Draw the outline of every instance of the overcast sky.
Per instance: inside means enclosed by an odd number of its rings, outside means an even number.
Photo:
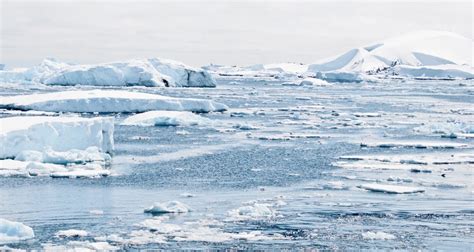
[[[78,63],[94,63],[134,58],[159,57],[174,59],[196,66],[212,63],[246,65],[260,63],[285,62],[301,62],[308,63],[392,36],[422,29],[448,30],[472,38],[472,2],[434,2],[429,1],[413,2],[405,1],[396,3],[388,1],[369,2],[365,1],[291,1],[284,2],[258,1],[138,1],[38,1],[1,1],[0,63],[6,63],[7,67],[30,66],[39,63],[44,57],[54,57],[64,61]]]

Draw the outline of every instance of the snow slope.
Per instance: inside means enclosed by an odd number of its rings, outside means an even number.
[[[338,79],[345,80],[351,80],[350,73],[355,78],[363,79],[365,74],[397,75],[402,77],[445,78],[461,78],[465,79],[474,78],[472,63],[472,40],[451,32],[437,31],[418,31],[385,40],[366,47],[352,49],[347,52],[337,56],[319,61],[308,66],[308,72],[317,73],[319,78],[338,81]]]
[[[175,98],[153,94],[115,90],[84,90],[80,91],[72,91],[56,92],[44,94],[22,95],[17,96],[3,97],[0,102],[0,107],[3,108],[26,110],[34,110],[56,112],[90,112],[109,113],[132,112],[143,112],[153,110],[163,110],[186,111],[199,112],[224,111],[228,108],[226,105],[209,100],[202,99],[182,98]]]
[[[40,65],[26,69],[15,69],[7,71],[0,71],[0,82],[27,82],[40,83],[50,85],[80,85],[103,86],[166,86],[189,87],[215,87],[216,83],[212,76],[205,71],[201,69],[191,67],[179,62],[165,59],[152,58],[150,59],[137,59],[120,62],[116,62],[86,65],[74,65],[57,61],[53,59],[45,59]]]

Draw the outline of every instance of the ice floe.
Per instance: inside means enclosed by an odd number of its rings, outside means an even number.
[[[174,213],[186,213],[190,211],[190,207],[185,204],[178,201],[171,201],[162,203],[157,202],[152,205],[144,210],[145,213],[157,214]]]
[[[229,217],[228,220],[236,221],[259,220],[265,219],[269,219],[273,218],[277,216],[276,212],[271,208],[271,205],[262,203],[254,203],[252,204],[243,206],[229,211],[228,214]]]
[[[3,97],[0,102],[0,107],[3,108],[25,110],[37,110],[55,112],[82,112],[91,113],[95,112],[102,113],[141,112],[156,110],[188,111],[197,112],[225,111],[228,107],[226,105],[209,100],[204,99],[182,98],[175,98],[154,94],[116,90],[81,90],[77,91],[66,91],[41,94],[24,95]]]
[[[425,190],[421,188],[413,187],[401,186],[397,185],[381,184],[377,184],[373,183],[371,184],[363,184],[358,186],[359,188],[374,192],[379,192],[393,194],[400,194],[419,193],[424,192]]]
[[[75,65],[57,61],[53,59],[46,59],[39,65],[31,68],[8,70],[0,70],[0,81],[5,82],[30,82],[51,85],[80,85],[103,86],[167,86],[190,87],[215,87],[216,83],[212,76],[204,70],[187,66],[182,63],[170,60],[155,58],[149,59],[138,59],[126,61],[87,65]]]
[[[150,111],[128,117],[120,124],[124,125],[147,126],[185,126],[204,125],[208,125],[212,122],[208,119],[198,115],[191,112],[184,111]]]
[[[34,232],[32,228],[25,225],[23,223],[11,221],[4,219],[0,218],[0,244],[2,244],[15,243],[20,241],[34,238]]]

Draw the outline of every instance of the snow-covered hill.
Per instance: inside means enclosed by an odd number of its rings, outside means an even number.
[[[151,58],[153,59],[132,60],[99,64],[85,65],[74,65],[57,61],[52,59],[46,59],[39,65],[31,68],[0,71],[0,82],[30,82],[51,85],[80,85],[103,86],[131,86],[135,85],[146,86],[167,86],[190,87],[215,87],[216,83],[212,76],[205,71],[201,69],[191,67],[179,62],[165,59]]]
[[[472,40],[451,32],[439,31],[418,31],[392,38],[364,47],[352,49],[347,52],[332,58],[321,60],[308,66],[308,72],[317,73],[319,77],[324,78],[331,76],[337,79],[338,75],[342,78],[350,73],[376,75],[396,75],[405,77],[426,78],[473,78],[472,57],[472,51],[473,45]]]

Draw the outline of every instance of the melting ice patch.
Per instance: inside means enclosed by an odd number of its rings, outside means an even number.
[[[0,244],[5,244],[18,242],[20,241],[34,238],[34,232],[32,228],[25,225],[19,222],[10,221],[5,219],[0,218]]]
[[[363,232],[362,236],[364,239],[371,240],[389,240],[396,239],[396,236],[395,236],[391,234],[380,231],[374,232],[369,231],[364,233]]]
[[[419,193],[424,192],[425,190],[421,188],[413,187],[402,186],[396,185],[378,184],[372,183],[374,184],[365,184],[358,186],[359,188],[367,190],[374,192],[379,192],[393,194],[400,194]]]
[[[189,126],[200,125],[202,126],[211,124],[211,120],[198,115],[191,112],[175,111],[150,111],[128,117],[120,124],[124,125],[147,126]]]

